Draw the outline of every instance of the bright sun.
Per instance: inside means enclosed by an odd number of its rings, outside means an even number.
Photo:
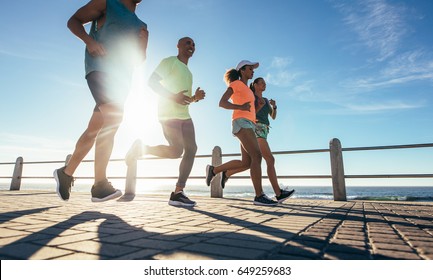
[[[133,142],[137,139],[141,139],[145,144],[154,145],[163,144],[166,142],[163,136],[161,127],[157,115],[157,96],[146,84],[144,80],[144,75],[138,70],[139,74],[134,75],[131,91],[126,101],[123,121],[116,136],[116,145],[122,153],[126,152],[130,147]]]

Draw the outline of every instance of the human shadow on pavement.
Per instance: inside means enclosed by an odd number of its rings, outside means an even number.
[[[242,253],[234,246],[214,246],[215,251],[205,249],[201,246],[197,246],[197,240],[212,240],[230,232],[201,232],[173,234],[168,234],[143,230],[143,226],[133,226],[117,216],[112,214],[101,213],[96,211],[85,211],[56,224],[38,231],[26,234],[14,241],[0,248],[0,259],[20,259],[24,260],[33,259],[39,259],[37,253],[44,249],[56,249],[58,254],[50,258],[55,258],[66,256],[72,252],[77,252],[91,255],[98,259],[118,259],[122,260],[137,259],[154,259],[156,255],[169,255],[176,251],[194,255],[197,259],[228,259],[232,258],[241,259],[249,259],[262,258],[263,250],[255,250],[246,248]],[[86,222],[99,222],[95,236],[91,238],[80,239],[80,235],[90,234],[86,229]],[[71,235],[61,235],[69,229],[84,232]],[[33,211],[21,211],[21,217],[37,213],[37,208]],[[254,242],[258,242],[258,244],[269,243],[265,238],[255,237]],[[234,234],[235,238],[242,239],[248,239],[248,234]],[[14,217],[19,217],[16,212]],[[207,247],[213,247],[210,243]],[[10,216],[6,213],[1,215]]]

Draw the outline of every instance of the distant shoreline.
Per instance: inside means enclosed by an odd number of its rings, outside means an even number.
[[[364,187],[354,186],[347,186],[346,191],[347,199],[359,201],[361,200],[370,201],[388,201],[433,202],[433,187],[425,186],[408,187],[400,186],[368,186]],[[295,189],[294,199],[332,200],[333,200],[333,191],[331,186],[288,186],[287,189]],[[136,195],[163,195],[167,196],[173,190],[173,186],[169,184],[160,185],[150,184],[138,184],[136,190]],[[231,185],[227,185],[223,192],[223,196],[227,198],[242,198],[251,199],[254,195],[252,186]],[[53,183],[30,183],[21,185],[21,190],[26,191],[30,190],[39,191],[55,191],[55,184]],[[185,190],[189,196],[205,196],[210,197],[210,188],[203,184],[187,186]],[[86,193],[90,192],[91,184],[76,184],[72,189],[72,193]],[[270,197],[275,196],[270,186],[264,185],[264,191]],[[9,191],[9,184],[0,183],[0,190]],[[124,191],[124,186],[113,184],[121,190]]]

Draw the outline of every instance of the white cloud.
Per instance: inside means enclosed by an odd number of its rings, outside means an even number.
[[[400,47],[402,39],[408,34],[409,30],[406,23],[404,7],[391,4],[384,0],[366,0],[360,1],[341,2],[334,6],[343,13],[344,17],[343,22],[356,33],[360,42],[365,46],[378,53],[377,60],[382,61],[387,59],[395,54]]]
[[[295,79],[299,76],[299,73],[293,73],[286,70],[270,73],[267,73],[265,80],[270,84],[282,87],[286,87],[291,85]]]
[[[267,68],[268,72],[265,76],[265,80],[270,84],[281,87],[287,87],[292,85],[296,79],[302,75],[302,72],[289,69],[290,65],[293,63],[293,59],[289,57],[273,57],[269,67]]]
[[[280,69],[286,68],[287,66],[293,62],[293,59],[288,57],[274,57],[271,63],[271,68],[275,68]]]
[[[347,104],[346,107],[351,110],[357,112],[372,112],[370,113],[396,110],[413,109],[420,108],[425,106],[422,102],[412,103],[410,103],[396,100],[394,101],[387,101],[380,103],[355,104]]]
[[[353,90],[366,90],[368,91],[400,85],[418,81],[431,80],[433,81],[433,58],[431,58],[426,54],[420,51],[411,51],[413,52],[408,52],[397,55],[389,61],[387,65],[377,75],[373,76],[350,80],[346,80],[344,83],[347,88],[351,88]]]

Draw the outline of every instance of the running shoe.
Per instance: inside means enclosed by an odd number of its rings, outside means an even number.
[[[183,191],[182,192],[176,193],[172,192],[170,197],[169,204],[169,205],[174,206],[175,206],[194,207],[196,204],[197,203],[191,200],[185,195]]]
[[[281,193],[280,195],[275,197],[278,202],[278,203],[282,203],[283,202],[287,199],[289,198],[294,194],[295,190],[291,190],[291,191],[280,189]]]
[[[262,196],[256,197],[255,197],[254,201],[254,205],[265,206],[275,206],[279,203],[271,199],[264,194],[260,195]]]
[[[58,195],[62,200],[67,201],[68,201],[70,196],[71,190],[72,185],[73,187],[74,181],[74,177],[72,176],[67,175],[64,171],[66,167],[65,165],[64,167],[54,170],[53,175],[57,183],[56,191]]]
[[[207,186],[210,186],[211,182],[215,176],[214,171],[213,173],[214,167],[211,165],[207,165],[206,168],[206,182]]]
[[[94,202],[102,202],[117,198],[121,196],[122,192],[119,190],[114,188],[111,183],[106,179],[92,186],[91,192],[92,196],[91,201]]]
[[[221,173],[220,180],[220,185],[223,190],[225,187],[226,182],[227,182],[229,177],[226,176],[226,171],[225,171]]]

